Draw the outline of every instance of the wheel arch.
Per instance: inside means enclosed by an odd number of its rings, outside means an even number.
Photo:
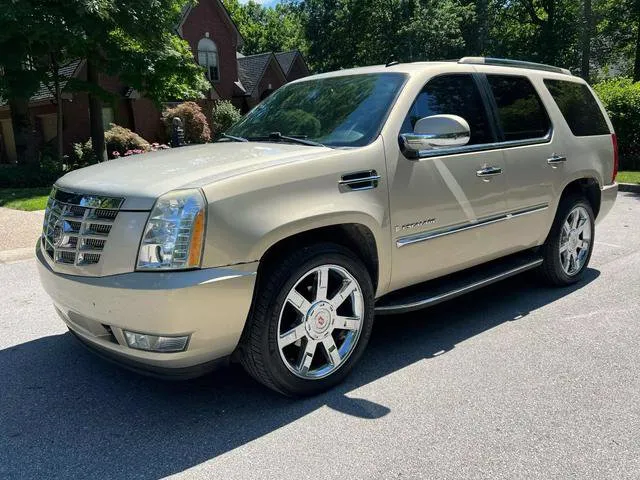
[[[292,250],[318,243],[335,243],[349,249],[362,261],[370,275],[375,291],[386,286],[385,279],[387,275],[381,265],[380,258],[384,254],[380,251],[381,243],[376,237],[372,228],[364,223],[354,221],[342,223],[334,223],[326,225],[320,225],[295,231],[291,225],[284,229],[290,233],[283,236],[281,231],[272,233],[269,240],[265,242],[261,248],[260,262],[258,272],[258,277],[274,262]]]
[[[563,189],[558,203],[568,196],[574,194],[578,194],[584,196],[589,202],[592,208],[594,214],[594,218],[597,218],[601,204],[601,186],[597,179],[593,177],[588,176],[575,179],[567,183]]]

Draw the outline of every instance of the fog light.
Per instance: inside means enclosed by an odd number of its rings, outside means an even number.
[[[128,346],[131,348],[148,351],[161,352],[179,352],[185,350],[190,336],[159,336],[130,332],[125,330],[124,333]]]

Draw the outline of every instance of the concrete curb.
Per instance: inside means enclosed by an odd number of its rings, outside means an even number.
[[[30,259],[35,257],[35,247],[27,247],[25,248],[21,248],[9,250],[0,251],[0,264],[4,264],[15,263],[21,261]]]
[[[618,185],[619,191],[624,192],[629,192],[640,193],[640,184],[619,183]]]

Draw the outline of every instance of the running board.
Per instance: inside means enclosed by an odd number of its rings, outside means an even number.
[[[544,262],[538,252],[525,251],[446,276],[396,291],[383,296],[376,302],[375,313],[381,315],[404,313],[432,306],[518,274],[537,267]]]

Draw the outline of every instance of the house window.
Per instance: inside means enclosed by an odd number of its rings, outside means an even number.
[[[206,69],[205,73],[208,79],[213,82],[216,82],[220,80],[219,73],[219,65],[218,50],[216,45],[210,38],[202,38],[198,44],[198,63]]]

